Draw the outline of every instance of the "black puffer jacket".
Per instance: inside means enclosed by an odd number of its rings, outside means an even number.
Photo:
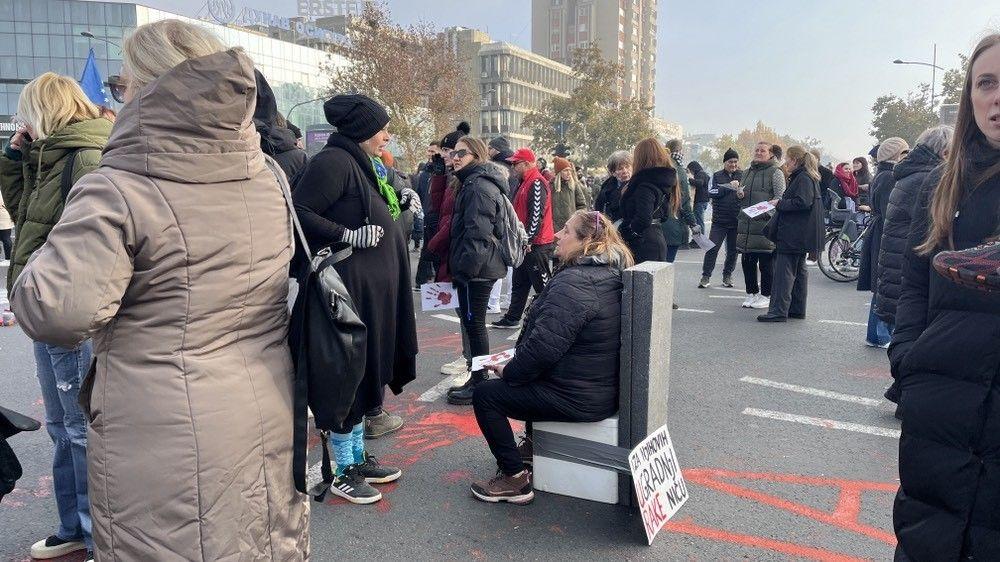
[[[820,196],[818,180],[813,179],[802,168],[798,168],[789,176],[789,183],[781,198],[777,203],[774,228],[773,232],[776,251],[780,253],[799,254],[806,254],[817,251],[823,247],[824,237],[822,200]]]
[[[722,227],[736,227],[738,223],[738,216],[741,210],[741,204],[736,190],[731,188],[729,184],[733,181],[741,182],[743,177],[743,170],[737,169],[732,174],[723,169],[718,171],[713,175],[709,188],[709,194],[712,200],[712,224]]]
[[[888,201],[895,182],[893,171],[895,164],[888,162],[879,162],[876,175],[871,184],[871,224],[865,235],[863,242],[857,287],[858,291],[876,291],[878,280],[876,276],[878,259],[881,245],[884,220],[884,215],[887,210]]]
[[[937,183],[928,180],[920,191],[904,258],[901,292],[889,358],[902,394],[899,403],[903,416],[899,453],[900,488],[895,501],[893,518],[900,549],[914,562],[967,560],[1000,561],[1000,385],[1000,298],[995,294],[961,287],[936,273],[931,264],[934,256],[919,256],[911,249],[923,242],[928,228],[928,200]],[[995,176],[966,194],[953,223],[954,248],[964,249],[978,245],[995,234],[1000,216],[1000,176]],[[1000,151],[972,145],[973,173],[980,173],[1000,159]]]
[[[620,202],[621,192],[621,187],[617,178],[613,175],[607,177],[601,185],[599,192],[594,201],[594,209],[604,214],[613,222],[621,218]]]
[[[507,269],[500,252],[500,225],[502,221],[503,199],[507,197],[507,181],[497,164],[491,162],[469,166],[455,173],[462,184],[457,193],[451,224],[449,267],[454,280],[460,282],[472,280],[495,280],[506,276]]]
[[[508,187],[507,195],[512,200],[516,190],[520,184],[520,180],[513,171],[513,166],[506,160],[512,156],[513,156],[513,152],[509,150],[500,151],[490,159],[491,161],[502,167],[506,171]]]
[[[275,98],[272,90],[265,78],[259,71],[255,70],[257,89],[256,105],[253,120],[257,131],[260,135],[260,143],[262,151],[273,158],[279,165],[285,173],[289,181],[293,180],[300,170],[304,168],[307,160],[305,151],[297,147],[295,135],[288,129],[277,126],[278,111]]]
[[[913,208],[921,187],[931,171],[942,162],[941,157],[925,145],[919,144],[893,170],[895,184],[890,193],[885,214],[881,244],[878,260],[876,312],[881,319],[891,325],[895,323],[895,317],[902,279],[903,256],[905,251],[910,228]]]
[[[599,421],[614,414],[618,407],[619,363],[622,285],[620,265],[608,265],[605,260],[588,256],[575,265],[564,268],[556,273],[529,309],[514,357],[504,370],[503,379],[511,385],[530,384],[551,393],[581,416],[581,421]]]
[[[666,256],[666,240],[660,223],[668,216],[671,197],[678,180],[676,169],[667,167],[654,167],[637,172],[633,175],[620,199],[620,207],[622,223],[620,230],[623,237],[635,256],[636,263],[647,261],[664,261]]]
[[[708,190],[711,179],[709,175],[704,170],[698,161],[691,161],[687,167],[693,177],[689,181],[690,185],[695,191],[693,202],[696,204],[701,203],[706,203],[710,201],[710,196]]]

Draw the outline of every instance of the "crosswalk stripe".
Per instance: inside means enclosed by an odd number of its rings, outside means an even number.
[[[859,326],[867,326],[867,323],[856,322],[837,320],[825,320],[821,319],[818,323],[834,324],[838,325]]]
[[[871,426],[841,421],[759,409],[753,408],[746,408],[741,414],[752,416],[809,425],[831,429],[895,438],[899,438],[901,434],[900,430],[875,426]]]
[[[746,297],[738,295],[709,295],[708,298],[721,299],[745,299]]]
[[[439,314],[433,314],[432,317],[443,320],[455,323],[459,323],[462,321],[458,317],[453,315]]]
[[[881,405],[882,401],[875,399],[802,386],[749,376],[738,379],[743,382],[804,394],[848,402],[856,403],[868,406],[876,407]]]
[[[690,312],[708,314],[712,314],[716,311],[710,310],[699,309],[683,308],[678,308],[677,311],[684,312]]]
[[[464,373],[446,378],[420,395],[416,400],[423,402],[435,402],[449,390],[453,386],[457,386],[463,384],[470,374]]]

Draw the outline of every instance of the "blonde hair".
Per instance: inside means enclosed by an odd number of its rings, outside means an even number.
[[[455,146],[459,143],[463,143],[467,148],[469,152],[477,162],[484,162],[489,160],[488,149],[487,144],[481,139],[473,137],[467,135],[458,139]]]
[[[197,25],[174,19],[166,19],[139,26],[123,43],[123,64],[134,88],[140,88],[152,82],[179,64],[187,60],[202,57],[226,50],[226,46],[211,32]]]
[[[625,269],[634,265],[634,258],[629,248],[623,240],[614,224],[602,213],[598,211],[577,210],[566,223],[567,228],[577,218],[576,224],[572,229],[574,233],[583,243],[577,250],[566,256],[560,256],[561,267],[576,264],[581,258],[590,256],[603,257],[612,265]]]
[[[786,159],[794,161],[803,167],[808,176],[819,182],[821,176],[818,170],[818,161],[813,153],[804,149],[802,146],[795,145],[788,148],[785,152]]]
[[[79,85],[74,79],[51,72],[46,72],[29,82],[23,89],[19,97],[17,111],[18,117],[31,127],[37,139],[44,139],[56,132],[73,123],[100,117],[99,108],[88,99]]]

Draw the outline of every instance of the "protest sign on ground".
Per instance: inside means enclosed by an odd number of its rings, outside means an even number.
[[[629,455],[629,462],[640,511],[648,541],[651,546],[656,535],[667,521],[675,514],[686,501],[689,496],[666,425],[656,430],[634,448]]]

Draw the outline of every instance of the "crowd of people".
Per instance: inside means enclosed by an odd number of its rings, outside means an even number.
[[[324,104],[325,117],[338,131],[309,159],[278,110],[269,84],[241,48],[229,48],[201,27],[173,19],[140,26],[123,44],[122,111],[115,117],[90,102],[74,79],[46,72],[25,86],[18,104],[19,129],[0,155],[0,238],[8,267],[10,305],[33,342],[48,431],[56,448],[52,470],[59,527],[31,548],[35,558],[52,558],[83,549],[98,559],[157,559],[166,551],[181,559],[301,559],[309,555],[307,496],[292,483],[295,370],[288,344],[290,269],[297,259],[316,268],[336,250],[334,266],[344,301],[366,326],[356,387],[339,389],[350,406],[322,435],[335,457],[328,490],[354,504],[371,504],[383,497],[376,486],[397,480],[403,471],[380,463],[364,442],[399,430],[407,421],[383,409],[386,388],[397,394],[418,375],[414,290],[431,281],[454,284],[464,355],[441,370],[470,376],[447,393],[449,404],[471,406],[499,469],[496,476],[471,483],[473,497],[488,502],[531,502],[532,421],[598,422],[617,411],[622,272],[636,263],[673,261],[693,235],[710,239],[698,287],[709,288],[722,244],[726,245],[721,285],[732,288],[737,259],[741,258],[748,308],[766,310],[756,320],[774,323],[806,317],[808,262],[822,248],[830,209],[871,214],[858,290],[873,291],[868,344],[887,347],[895,384],[887,392],[902,419],[899,490],[894,509],[898,561],[1000,558],[996,504],[1000,480],[1000,300],[997,295],[1000,200],[1000,35],[984,39],[971,56],[956,126],[926,130],[912,149],[900,138],[884,139],[873,153],[874,176],[864,156],[829,168],[802,146],[781,147],[761,140],[744,170],[736,149],[726,150],[720,171],[684,161],[682,143],[648,138],[608,156],[606,180],[596,181],[564,155],[553,155],[552,168],[530,148],[512,148],[505,137],[474,138],[465,122],[427,146],[426,160],[411,177],[401,172],[388,152],[390,115],[376,100],[360,94],[335,95]],[[520,329],[514,359],[504,365],[473,369],[473,358],[490,353],[490,329]],[[299,227],[315,255],[296,256],[295,230]],[[508,419],[528,421],[525,439],[518,445]],[[764,202],[771,210],[752,217],[746,210]],[[486,320],[503,305],[503,317]]]

